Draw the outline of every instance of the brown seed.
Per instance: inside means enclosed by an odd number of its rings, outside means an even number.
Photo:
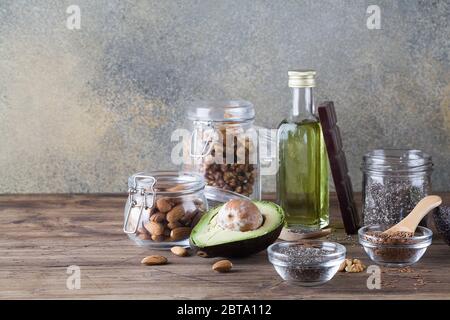
[[[188,252],[186,248],[178,246],[175,246],[171,248],[171,252],[176,255],[182,257],[184,257],[188,255]]]
[[[160,223],[154,222],[153,221],[146,223],[144,226],[147,231],[152,235],[159,236],[159,235],[163,235],[164,231],[164,226]]]
[[[221,273],[228,272],[231,270],[233,265],[232,265],[231,261],[227,260],[220,260],[213,264],[212,268],[213,270]]]
[[[171,230],[177,228],[181,227],[183,225],[177,221],[173,222],[168,223],[167,227]]]
[[[190,234],[191,230],[191,228],[189,227],[180,227],[172,230],[170,236],[173,241],[176,241],[188,238]]]
[[[152,256],[148,256],[142,259],[141,263],[147,265],[163,265],[167,263],[169,261],[164,256],[154,255],[150,255]]]
[[[150,216],[150,221],[156,222],[159,223],[163,222],[165,219],[165,214],[164,214],[160,212],[158,212],[154,213],[154,214]]]
[[[166,220],[169,222],[173,222],[177,221],[181,218],[182,218],[185,212],[184,213],[184,209],[182,205],[178,205],[168,212],[166,216]]]
[[[156,206],[159,211],[163,213],[165,213],[171,210],[172,206],[169,199],[165,198],[161,198],[156,201]]]

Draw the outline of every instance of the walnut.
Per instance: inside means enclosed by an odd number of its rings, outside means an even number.
[[[364,271],[366,267],[359,259],[345,259],[339,268],[339,271],[342,272],[356,273]]]
[[[358,273],[364,271],[365,267],[364,265],[360,264],[353,264],[350,266],[348,266],[345,268],[346,272],[353,273]]]
[[[338,270],[339,272],[343,272],[346,271],[346,267],[352,265],[352,260],[350,259],[345,259],[341,264]]]

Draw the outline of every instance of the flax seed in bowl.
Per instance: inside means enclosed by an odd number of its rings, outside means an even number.
[[[358,232],[359,238],[359,242],[364,248],[371,260],[378,264],[394,267],[401,267],[411,265],[419,261],[432,241],[432,231],[427,228],[419,226],[414,234],[407,232],[396,232],[392,234],[388,234],[382,233],[391,226],[377,225],[361,227]]]

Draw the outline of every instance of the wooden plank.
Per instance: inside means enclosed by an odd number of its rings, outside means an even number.
[[[382,290],[368,290],[366,284],[368,273],[353,274],[340,273],[331,281],[320,287],[305,288],[287,284],[280,279],[267,259],[265,252],[243,259],[232,259],[235,266],[231,274],[217,274],[210,269],[215,259],[205,259],[197,257],[180,258],[165,252],[144,249],[136,246],[122,232],[124,195],[0,195],[0,299],[34,298],[125,299],[331,299],[398,299],[409,298],[432,299],[450,299],[450,248],[438,237],[420,262],[405,272],[395,269],[383,268],[382,280],[384,284]],[[343,232],[335,197],[331,196],[333,234],[328,237],[347,246],[349,257],[361,259],[367,265],[371,263],[356,241],[356,236],[346,236]],[[70,264],[81,267],[81,290],[70,290],[66,288],[67,268]],[[148,254],[163,254],[169,258],[170,264],[156,267],[141,266],[140,260]],[[444,202],[450,203],[450,194],[443,194]]]

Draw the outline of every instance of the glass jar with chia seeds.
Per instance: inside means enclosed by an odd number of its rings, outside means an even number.
[[[200,172],[204,177],[207,185],[230,191],[255,199],[260,199],[260,162],[258,148],[258,133],[253,124],[255,115],[254,107],[250,102],[238,100],[230,101],[205,101],[197,102],[189,107],[187,117],[190,122],[192,137],[188,140],[189,159],[184,165],[185,170]]]
[[[367,153],[363,158],[362,170],[363,172],[363,181],[362,198],[363,208],[362,212],[364,225],[374,225],[378,224],[387,225],[392,225],[397,223],[403,219],[415,206],[421,199],[431,193],[431,176],[433,164],[431,156],[419,150],[383,149],[378,149]]]

